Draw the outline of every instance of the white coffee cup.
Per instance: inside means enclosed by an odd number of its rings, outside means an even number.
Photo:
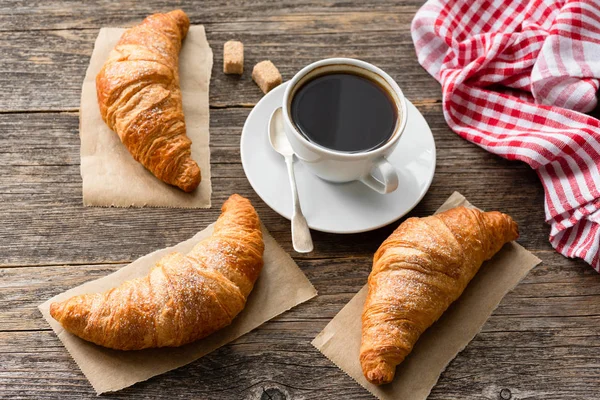
[[[315,62],[303,68],[290,81],[285,91],[282,105],[285,133],[297,157],[316,175],[325,180],[333,182],[341,182],[360,181],[372,189],[383,194],[393,192],[398,186],[398,176],[394,166],[388,162],[386,158],[396,147],[405,128],[407,120],[407,108],[405,99],[401,90],[397,84],[387,73],[371,64],[359,60],[347,58],[332,58]],[[319,75],[339,72],[349,72],[364,76],[376,82],[386,90],[394,102],[397,108],[397,118],[395,130],[386,143],[379,147],[368,151],[351,153],[338,151],[323,147],[310,141],[299,132],[290,115],[290,109],[293,97],[297,90],[306,82]]]

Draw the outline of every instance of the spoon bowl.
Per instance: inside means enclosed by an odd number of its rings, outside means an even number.
[[[269,129],[269,140],[272,147],[275,151],[284,156],[293,156],[294,152],[289,141],[285,135],[282,108],[277,108],[273,113],[270,120]]]

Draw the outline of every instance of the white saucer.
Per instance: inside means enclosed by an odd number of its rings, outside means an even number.
[[[436,150],[432,133],[426,121],[413,104],[407,101],[408,115],[407,126],[395,150],[387,159],[396,167],[399,178],[399,188],[392,193],[383,195],[376,192],[359,182],[336,184],[324,181],[314,175],[297,159],[294,166],[300,200],[303,212],[311,229],[332,233],[355,233],[373,230],[395,221],[410,211],[424,196],[431,184],[435,170],[436,158]],[[282,100],[287,82],[265,95],[251,112],[244,125],[241,138],[241,159],[246,176],[253,188],[266,204],[285,218],[290,219],[292,214],[292,197],[284,158],[271,148],[268,138],[269,119],[273,111],[282,104]]]

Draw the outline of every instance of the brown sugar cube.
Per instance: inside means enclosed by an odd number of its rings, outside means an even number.
[[[223,62],[223,70],[225,74],[235,74],[242,75],[243,71],[244,55],[244,50],[243,43],[239,41],[231,40],[224,43]]]
[[[278,70],[273,63],[269,60],[265,60],[255,65],[252,72],[252,78],[260,88],[265,94],[277,86],[282,83],[282,79],[281,75]]]

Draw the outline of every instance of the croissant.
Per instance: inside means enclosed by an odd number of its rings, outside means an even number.
[[[421,334],[441,316],[451,303],[457,299],[477,272],[484,261],[490,259],[506,243],[516,239],[518,235],[517,224],[507,215],[497,212],[484,212],[474,209],[458,207],[436,215],[423,218],[409,218],[396,229],[383,243],[374,255],[373,266],[368,281],[368,293],[362,317],[362,341],[360,351],[360,361],[364,375],[368,381],[377,385],[391,382],[394,378],[396,366],[401,363],[410,352]]]
[[[230,324],[234,318],[245,306],[246,300],[262,268],[264,247],[259,217],[248,200],[234,193],[224,204],[211,236],[201,241],[186,255],[176,252],[163,256],[146,276],[124,282],[120,286],[101,293],[78,295],[64,301],[51,303],[50,313],[66,330],[88,341],[113,349],[129,350],[182,345],[204,337]]]
[[[187,192],[193,191],[201,182],[201,173],[197,164],[191,157],[191,142],[186,135],[178,68],[179,53],[190,24],[188,17],[181,9],[164,14],[154,14],[148,17],[139,25],[125,31],[96,78],[97,97],[101,115],[108,127],[117,133],[120,139],[134,158],[158,178]]]

